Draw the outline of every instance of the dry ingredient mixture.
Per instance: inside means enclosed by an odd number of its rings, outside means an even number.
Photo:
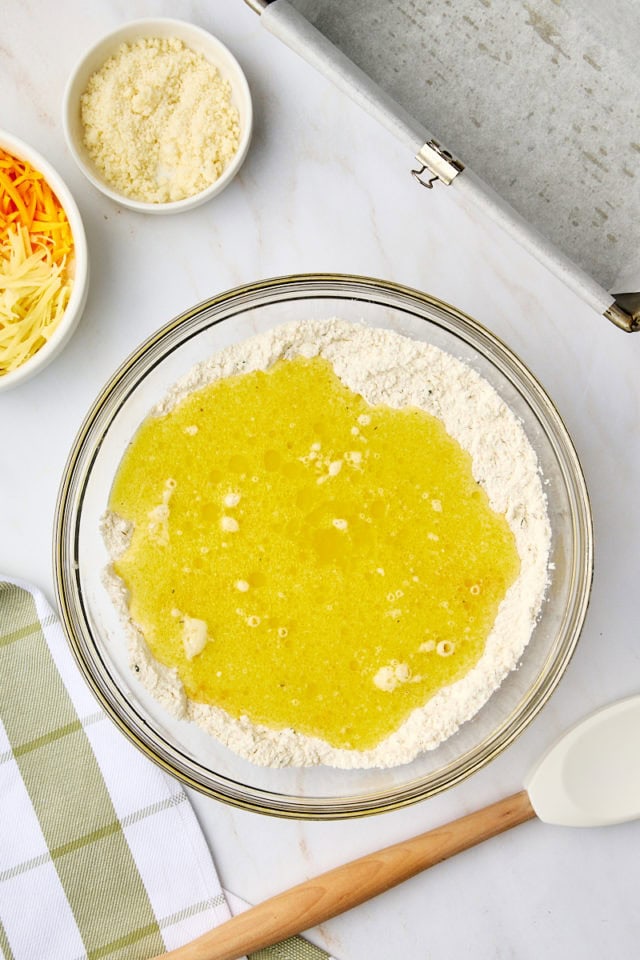
[[[180,39],[155,37],[122,44],[114,56],[92,75],[81,99],[81,116],[84,129],[84,143],[91,158],[112,188],[136,200],[154,203],[179,201],[199,193],[217,180],[239,147],[239,115],[231,100],[231,86],[203,55],[189,48]]]
[[[133,663],[141,679],[174,714],[195,720],[248,760],[268,765],[325,763],[344,767],[394,766],[439,743],[479,709],[519,658],[531,634],[546,586],[550,530],[535,455],[519,424],[488,383],[454,357],[393,333],[330,320],[288,325],[224,351],[193,371],[143,424],[123,460],[113,486],[103,530],[113,559],[105,581],[128,626]]]
[[[68,304],[72,288],[73,252],[74,246],[71,228],[64,209],[43,175],[28,162],[0,148],[0,378],[18,368],[43,347],[59,325]]]

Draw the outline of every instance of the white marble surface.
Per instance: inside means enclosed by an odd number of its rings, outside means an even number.
[[[640,528],[637,488],[640,473],[639,336],[623,334],[587,308],[498,229],[475,220],[445,188],[423,192],[407,173],[411,160],[386,133],[261,28],[258,18],[239,0],[214,3],[147,0],[94,4],[3,1],[0,34],[1,125],[45,154],[69,183],[83,215],[89,242],[92,276],[86,311],[78,331],[60,358],[34,380],[0,396],[0,570],[35,581],[52,597],[51,528],[58,483],[71,442],[89,404],[112,371],[145,336],[189,305],[243,281],[304,271],[340,271],[378,276],[422,288],[470,313],[509,343],[540,379],[558,405],[582,458],[595,515],[596,568],[591,607],[577,652],[552,700],[520,739],[486,769],[446,794],[401,811],[355,822],[321,823],[286,822],[238,811],[201,796],[191,795],[226,886],[253,902],[341,862],[426,829],[518,789],[534,758],[570,723],[604,703],[640,690],[640,650],[637,563]],[[535,821],[444,864],[309,934],[342,960],[538,958],[636,958],[640,933],[638,823],[591,831],[545,827]],[[255,100],[256,126],[252,150],[238,178],[218,199],[180,217],[153,218],[126,212],[95,191],[76,169],[63,141],[60,116],[63,88],[70,69],[85,48],[124,20],[157,14],[193,20],[226,41],[245,67]]]

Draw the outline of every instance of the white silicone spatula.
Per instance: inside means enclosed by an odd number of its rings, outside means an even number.
[[[570,730],[547,752],[527,778],[525,790],[453,822],[334,869],[271,898],[186,945],[163,955],[166,960],[231,960],[280,941],[338,915],[451,856],[536,816],[544,822],[570,826],[601,826],[640,818],[640,694],[600,710]]]

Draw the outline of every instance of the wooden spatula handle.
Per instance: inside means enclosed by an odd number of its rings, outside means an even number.
[[[250,909],[193,941],[164,955],[164,960],[236,960],[246,954],[278,942],[346,911],[426,869],[484,840],[499,834],[535,816],[526,791],[522,791],[492,805],[445,825],[335,868],[313,879],[304,882]]]

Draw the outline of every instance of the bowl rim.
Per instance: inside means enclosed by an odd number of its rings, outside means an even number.
[[[169,214],[182,212],[200,205],[223,191],[237,174],[245,159],[251,142],[253,130],[253,102],[246,74],[234,54],[216,35],[192,22],[169,17],[149,17],[127,21],[105,34],[89,47],[76,62],[66,82],[62,102],[62,122],[64,135],[68,148],[78,167],[89,182],[99,191],[116,203],[138,213]],[[231,62],[237,74],[233,79],[226,78],[244,102],[246,110],[243,116],[244,124],[237,150],[218,179],[204,189],[193,195],[180,200],[158,203],[138,200],[116,190],[87,164],[72,132],[71,118],[80,98],[72,95],[74,87],[88,60],[103,47],[111,46],[111,52],[103,51],[103,63],[114,53],[120,43],[151,36],[155,25],[174,28],[186,34],[198,36],[206,45],[220,53]],[[189,46],[188,42],[182,37],[178,37]],[[128,36],[133,31],[136,36]]]
[[[87,299],[89,280],[88,244],[79,208],[68,186],[56,169],[44,156],[28,143],[6,130],[0,129],[0,146],[17,157],[27,160],[35,169],[42,173],[53,190],[64,209],[70,225],[74,242],[74,276],[69,301],[60,322],[47,342],[31,357],[13,371],[0,377],[0,392],[25,381],[42,369],[61,351],[71,337],[79,321]]]
[[[168,773],[199,792],[242,809],[278,817],[315,820],[332,820],[358,817],[396,810],[457,785],[497,756],[525,730],[546,703],[563,676],[577,646],[589,604],[593,574],[593,523],[590,499],[576,449],[557,408],[535,376],[503,341],[473,318],[440,299],[405,285],[364,276],[332,273],[309,273],[275,277],[235,287],[204,300],[173,318],[145,340],[126,358],[103,387],[84,419],[70,451],[59,488],[53,526],[53,556],[54,586],[63,628],[81,672],[104,709],[131,742]],[[554,424],[560,442],[550,435],[554,452],[567,467],[575,486],[575,526],[582,549],[580,567],[577,573],[568,639],[559,657],[548,655],[535,681],[508,716],[493,731],[488,746],[476,745],[431,776],[427,790],[420,778],[377,794],[353,795],[347,798],[287,797],[262,788],[249,788],[253,798],[234,788],[238,785],[227,777],[224,789],[185,769],[179,768],[166,751],[143,730],[133,731],[118,711],[117,700],[125,699],[105,683],[104,676],[95,676],[84,657],[71,610],[74,589],[78,583],[77,570],[71,571],[65,537],[69,506],[83,455],[92,449],[92,432],[106,403],[127,377],[143,366],[148,353],[165,337],[205,309],[223,309],[278,289],[290,294],[298,288],[312,296],[314,287],[325,289],[329,285],[336,296],[360,294],[355,299],[370,300],[381,294],[400,296],[415,304],[444,311],[453,327],[430,318],[436,325],[467,330],[503,355],[523,379]],[[114,412],[100,434],[104,435],[114,417]],[[217,323],[226,318],[223,314],[212,322]]]

